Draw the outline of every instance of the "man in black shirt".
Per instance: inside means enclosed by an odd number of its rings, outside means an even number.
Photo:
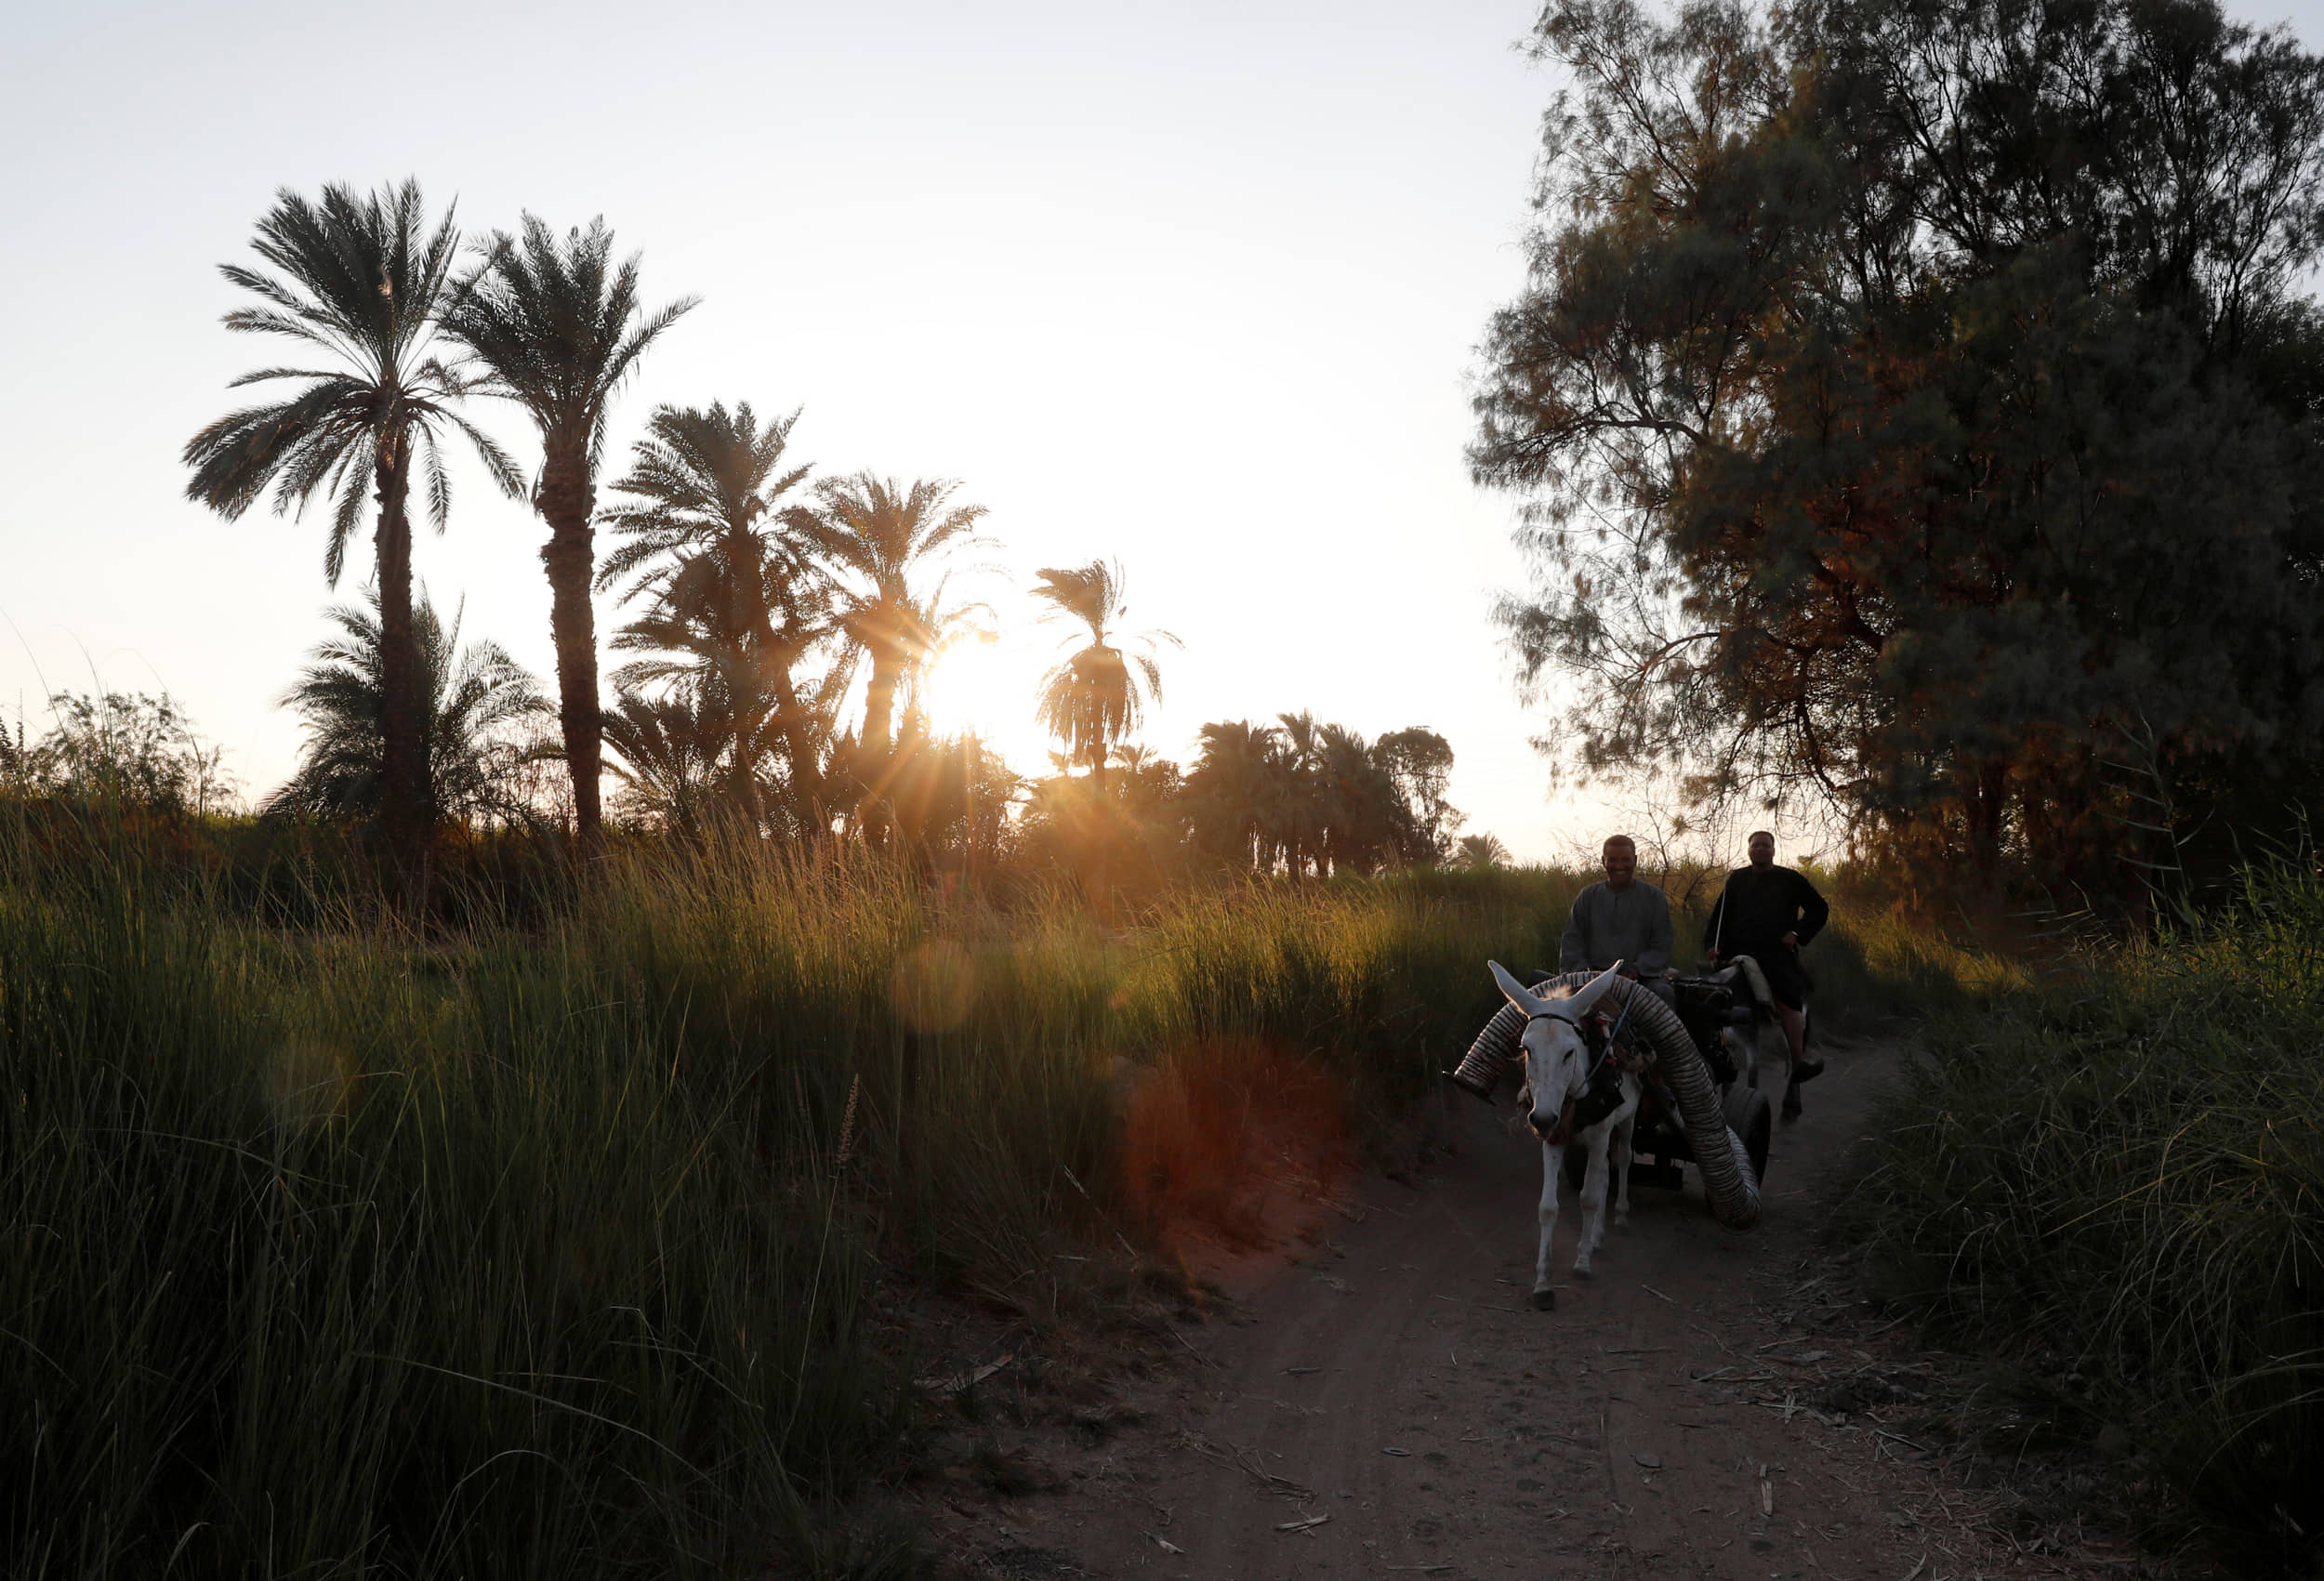
[[[1790,1048],[1793,1078],[1803,1081],[1822,1073],[1823,1061],[1804,1059],[1802,1009],[1807,981],[1798,953],[1824,927],[1829,917],[1829,904],[1803,874],[1774,863],[1775,840],[1771,832],[1758,831],[1749,837],[1750,865],[1731,873],[1705,924],[1704,943],[1710,960],[1748,955],[1757,962],[1778,1006]]]

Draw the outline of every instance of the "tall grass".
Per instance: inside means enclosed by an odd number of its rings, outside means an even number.
[[[2060,1421],[2133,1452],[2127,1470],[2175,1491],[2175,1512],[2207,1520],[2265,1569],[2314,1555],[2324,1520],[2324,883],[2311,864],[2278,862],[2251,868],[2234,903],[2191,934],[2085,962],[2080,970],[1941,1016],[1930,1032],[1934,1057],[1916,1067],[1876,1120],[1844,1227],[1867,1245],[1875,1273],[1891,1293],[1921,1303],[1940,1330],[2028,1358],[2028,1382]]]
[[[1479,959],[1542,960],[1572,886],[1552,876],[1496,875],[1185,891],[1110,929],[1066,903],[936,889],[891,865],[790,863],[755,850],[626,852],[587,890],[459,905],[458,916],[534,918],[417,939],[381,922],[352,878],[298,887],[299,906],[254,906],[209,870],[121,834],[0,823],[0,1572],[12,1577],[723,1574],[753,1572],[778,1552],[810,1574],[909,1569],[907,1550],[845,1549],[819,1520],[821,1501],[902,1468],[909,1455],[909,1339],[885,1314],[882,1282],[907,1276],[969,1287],[1037,1319],[1062,1299],[1055,1248],[1094,1232],[1141,1233],[1119,1177],[1121,1092],[1142,1068],[1228,1042],[1312,1062],[1382,1107],[1411,1097],[1492,1008]]]
[[[1816,874],[1832,896],[1832,922],[1813,945],[1807,958],[1815,982],[1817,1025],[1847,1034],[1871,1031],[1887,1022],[1968,1012],[1996,993],[2028,987],[2033,981],[2024,962],[2011,954],[1946,935],[1898,910],[1881,897],[1857,892],[1849,874]]]
[[[117,872],[78,889],[0,897],[0,1071],[7,1097],[0,1183],[0,1404],[13,1427],[0,1451],[0,1565],[9,1575],[727,1574],[759,1556],[802,1492],[877,1454],[900,1419],[901,1380],[868,1347],[861,1214],[805,1156],[778,1178],[759,1166],[740,1067],[679,1075],[671,1058],[683,1012],[631,998],[573,950],[491,942],[457,952],[413,952],[361,940],[274,941],[193,908],[161,913]]]

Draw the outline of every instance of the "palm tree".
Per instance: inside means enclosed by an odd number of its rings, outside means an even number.
[[[888,840],[888,793],[895,768],[895,702],[898,691],[937,653],[970,607],[944,608],[942,580],[925,600],[914,592],[914,572],[944,551],[975,545],[974,529],[986,513],[984,505],[950,505],[960,484],[951,479],[917,479],[911,486],[864,471],[816,487],[816,509],[797,519],[828,565],[840,573],[841,625],[854,645],[872,659],[872,678],[865,688],[865,724],[855,742],[855,792],[863,800],[863,824],[873,845]]]
[[[632,685],[616,682],[615,705],[603,715],[604,736],[619,758],[613,771],[623,787],[621,800],[628,811],[656,819],[674,833],[690,836],[702,830],[715,803],[721,758],[732,735],[731,725],[716,706],[690,689],[681,688],[660,696],[648,695]]]
[[[1247,870],[1270,870],[1276,856],[1268,803],[1283,745],[1280,730],[1242,721],[1209,722],[1201,727],[1199,753],[1185,787],[1197,842]]]
[[[1489,868],[1506,865],[1511,859],[1510,850],[1499,837],[1487,832],[1459,837],[1456,846],[1457,859],[1461,865],[1478,868]]]
[[[635,576],[624,599],[648,594],[655,600],[654,614],[629,628],[624,646],[652,646],[656,629],[680,639],[667,644],[720,667],[736,709],[746,692],[761,692],[770,700],[772,729],[785,745],[798,820],[806,829],[825,827],[823,777],[814,721],[799,697],[791,670],[807,649],[823,635],[821,582],[802,552],[798,514],[782,508],[781,497],[804,481],[811,467],[783,468],[797,412],[759,424],[746,401],[731,411],[719,402],[706,409],[658,406],[633,452],[631,471],[613,488],[630,500],[603,512],[604,523],[626,541],[607,558],[597,577],[601,587]]]
[[[1303,875],[1311,858],[1320,877],[1326,865],[1323,846],[1325,828],[1317,790],[1324,758],[1323,730],[1311,711],[1278,714],[1284,747],[1275,759],[1268,801],[1269,820],[1294,878]]]
[[[578,833],[585,849],[595,847],[600,827],[601,726],[596,635],[590,592],[596,571],[591,523],[607,414],[613,396],[647,348],[698,301],[687,296],[649,313],[639,301],[637,256],[612,263],[613,236],[601,218],[559,239],[540,218],[526,213],[519,238],[496,231],[445,320],[446,331],[469,348],[491,374],[487,390],[522,405],[539,431],[544,456],[531,499],[550,531],[541,552],[552,593],[551,621],[560,694],[560,718]]]
[[[1337,724],[1325,724],[1320,730],[1314,789],[1324,827],[1322,851],[1335,874],[1346,869],[1371,873],[1397,850],[1401,802],[1394,784],[1374,760],[1370,744],[1363,735]]]
[[[1044,618],[1068,617],[1087,626],[1089,640],[1053,668],[1042,682],[1037,718],[1065,744],[1069,761],[1086,764],[1101,784],[1110,749],[1141,726],[1146,705],[1161,701],[1160,670],[1153,651],[1157,640],[1183,647],[1178,637],[1166,631],[1146,631],[1128,639],[1144,651],[1129,654],[1109,640],[1125,613],[1124,579],[1120,563],[1096,560],[1082,567],[1040,569],[1033,595],[1053,606]]]
[[[375,545],[380,614],[381,825],[411,894],[424,892],[428,841],[433,819],[424,759],[419,652],[414,624],[409,494],[416,465],[428,518],[441,531],[451,496],[438,440],[443,428],[466,435],[500,485],[516,494],[522,483],[508,456],[452,407],[473,385],[429,349],[441,315],[456,295],[452,277],[458,240],[450,213],[430,228],[418,185],[410,180],[363,198],[344,185],[326,186],[316,204],[284,189],[257,228],[254,248],[268,270],[221,265],[225,278],[260,299],[223,319],[229,330],[286,337],[321,355],[327,367],[265,367],[232,381],[236,387],[292,379],[300,388],[284,399],[232,412],[201,430],[184,448],[189,496],[234,520],[272,487],[277,513],[302,511],[318,495],[334,499],[324,569],[335,587],[367,496],[376,501]]]
[[[496,644],[482,640],[460,650],[458,614],[447,630],[424,593],[416,601],[413,621],[418,656],[424,771],[431,806],[452,818],[508,817],[519,811],[508,791],[515,771],[542,754],[540,745],[525,738],[526,727],[544,726],[552,712],[535,679]],[[263,804],[265,812],[346,817],[378,816],[386,797],[383,737],[386,659],[380,597],[375,590],[362,606],[339,605],[327,612],[342,634],[318,646],[297,681],[279,701],[301,714],[307,740],[297,772]]]
[[[925,661],[944,634],[931,625],[941,606],[942,588],[926,601],[916,597],[911,582],[917,570],[944,550],[974,544],[973,527],[987,513],[984,506],[948,504],[960,484],[951,480],[917,480],[908,486],[865,471],[820,484],[816,510],[797,520],[825,560],[852,580],[841,587],[845,628],[872,661],[860,742],[859,783],[881,774],[893,752],[893,707],[906,675]],[[868,818],[875,840],[885,828],[876,795]]]
[[[753,602],[733,589],[736,579],[721,555],[706,552],[683,556],[654,578],[654,599],[645,613],[621,628],[614,646],[650,655],[621,665],[613,678],[625,697],[654,687],[654,705],[683,705],[693,720],[692,731],[725,806],[756,831],[765,823],[770,797],[762,767],[781,740],[780,710],[774,691],[764,682],[763,645],[754,626],[734,622],[735,608]],[[794,831],[804,836],[812,827],[802,822]],[[820,761],[820,743],[809,756]],[[798,813],[796,795],[786,811]]]

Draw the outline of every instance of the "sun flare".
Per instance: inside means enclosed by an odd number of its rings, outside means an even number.
[[[950,644],[936,657],[922,684],[921,702],[931,729],[942,735],[973,734],[989,740],[1001,718],[1010,689],[998,641],[991,633],[981,633]]]

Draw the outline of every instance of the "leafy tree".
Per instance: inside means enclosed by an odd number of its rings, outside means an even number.
[[[28,740],[21,719],[12,739],[0,728],[0,783],[20,794],[57,796],[77,800],[199,814],[224,810],[234,799],[234,781],[223,768],[223,748],[202,741],[181,705],[172,697],[109,692],[91,694],[59,692],[48,699],[55,724],[40,738]]]
[[[1037,705],[1037,719],[1065,745],[1068,762],[1085,767],[1102,783],[1109,752],[1141,726],[1145,706],[1161,699],[1160,671],[1154,651],[1157,641],[1182,648],[1180,639],[1166,631],[1148,631],[1125,639],[1139,650],[1129,653],[1112,640],[1127,613],[1120,563],[1095,560],[1083,567],[1041,569],[1032,595],[1051,606],[1045,618],[1065,617],[1085,626],[1089,641],[1071,653],[1044,679]]]
[[[536,733],[554,714],[533,676],[490,640],[460,646],[458,616],[447,629],[423,593],[415,605],[426,781],[431,807],[456,820],[516,819],[525,812],[510,791],[521,767],[544,752]],[[386,657],[379,598],[375,591],[363,606],[337,605],[328,613],[341,634],[316,647],[310,663],[281,701],[300,714],[307,737],[297,770],[263,805],[267,813],[362,818],[379,815],[385,801],[384,732]]]
[[[1010,845],[1014,833],[1008,815],[1025,789],[1025,784],[1003,760],[973,737],[944,737],[932,732],[925,717],[906,705],[892,754],[878,791],[893,836],[926,857],[951,850],[971,863],[992,861]]]
[[[785,465],[797,412],[759,423],[747,402],[731,410],[716,402],[706,409],[658,406],[634,452],[631,470],[614,489],[629,499],[602,513],[607,527],[624,539],[598,573],[601,587],[631,578],[626,598],[650,597],[650,613],[627,628],[617,646],[667,650],[682,656],[676,664],[633,665],[623,673],[632,686],[688,676],[698,717],[723,718],[732,732],[722,754],[751,818],[760,817],[758,758],[766,744],[781,744],[788,771],[785,784],[792,828],[801,836],[828,828],[828,807],[816,713],[800,696],[795,672],[804,653],[830,629],[825,610],[827,586],[805,553],[811,542],[799,515],[781,503],[812,468]]]
[[[260,300],[225,315],[229,330],[287,338],[328,365],[261,368],[234,381],[235,387],[291,380],[297,390],[283,399],[236,410],[199,431],[184,448],[189,496],[234,520],[271,488],[277,512],[302,511],[318,495],[333,501],[324,574],[335,586],[367,497],[376,501],[375,549],[382,626],[382,827],[409,884],[422,883],[435,810],[428,798],[418,641],[414,624],[409,495],[416,468],[427,518],[441,531],[452,493],[438,441],[444,429],[466,436],[498,483],[514,494],[522,484],[508,457],[454,408],[475,385],[431,349],[440,317],[454,301],[457,235],[450,214],[431,224],[416,181],[361,196],[343,185],[326,186],[317,204],[284,189],[258,225],[253,246],[267,269],[222,265],[226,280]]]
[[[1415,726],[1385,734],[1373,744],[1373,760],[1390,778],[1412,822],[1413,847],[1406,854],[1414,861],[1438,861],[1448,853],[1453,835],[1465,821],[1465,814],[1449,804],[1446,795],[1453,760],[1453,750],[1443,736],[1425,727]]]
[[[2093,0],[2077,6],[1819,0],[1764,20],[1736,5],[1692,4],[1663,23],[1625,0],[1565,0],[1544,10],[1535,46],[1575,78],[1548,118],[1530,290],[1491,323],[1473,461],[1479,479],[1528,495],[1525,543],[1542,575],[1502,613],[1530,680],[1556,666],[1587,682],[1554,742],[1586,772],[1681,767],[1697,797],[1810,791],[1855,813],[1866,838],[1984,865],[2016,851],[2051,875],[2086,875],[2130,837],[2117,762],[2126,739],[2153,744],[2142,772],[2192,782],[2302,749],[2324,719],[2324,323],[2302,283],[2324,239],[2324,65],[2289,39],[2227,23],[2211,0]]]
[[[1342,726],[1329,725],[1322,730],[1316,789],[1324,832],[1322,853],[1332,872],[1370,872],[1414,854],[1420,842],[1409,810],[1393,777],[1381,767],[1366,737]]]
[[[544,455],[531,500],[550,532],[541,552],[552,593],[551,620],[560,692],[560,720],[578,831],[586,848],[597,840],[600,819],[601,731],[596,629],[590,593],[596,571],[592,522],[607,413],[613,396],[654,341],[697,303],[690,296],[648,312],[639,298],[637,256],[614,263],[612,234],[600,219],[560,239],[541,219],[527,214],[517,237],[496,232],[486,245],[486,258],[452,304],[444,326],[490,370],[489,391],[519,403],[539,432]]]
[[[1023,823],[1024,845],[1029,853],[1075,871],[1103,910],[1115,889],[1149,889],[1181,871],[1185,847],[1185,780],[1176,763],[1132,744],[1113,749],[1112,772],[1103,777],[1073,773],[1065,754],[1051,754],[1059,772],[1030,786]]]

